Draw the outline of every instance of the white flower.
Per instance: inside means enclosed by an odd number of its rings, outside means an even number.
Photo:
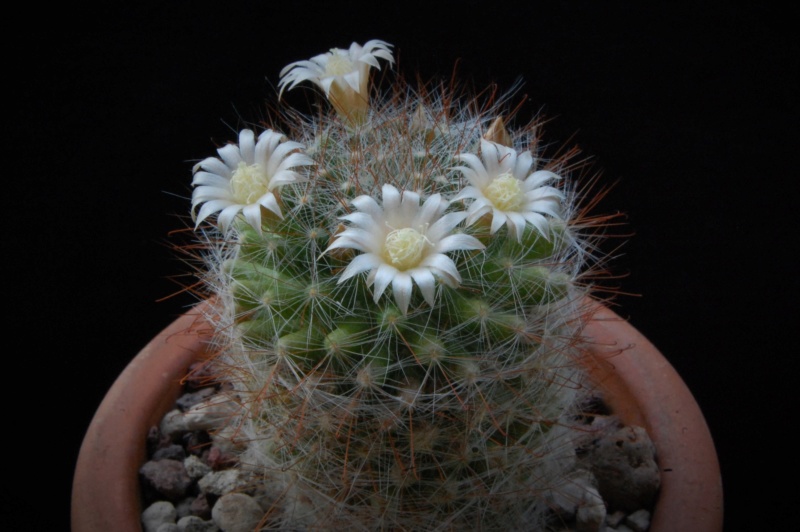
[[[259,135],[257,143],[253,131],[245,129],[239,133],[239,145],[229,144],[217,150],[220,158],[208,157],[194,166],[193,175],[192,214],[198,205],[203,204],[196,216],[196,227],[210,215],[218,212],[217,221],[223,232],[227,233],[235,217],[242,212],[249,225],[261,232],[261,207],[266,208],[282,218],[281,210],[274,193],[275,189],[285,184],[306,181],[293,168],[315,164],[311,158],[299,152],[304,146],[300,143],[286,140],[285,136],[272,130],[266,130]]]
[[[392,185],[384,185],[382,189],[382,206],[370,196],[362,195],[351,201],[356,211],[341,218],[351,223],[325,251],[340,248],[350,248],[364,252],[352,260],[342,274],[339,283],[365,271],[370,271],[367,282],[373,286],[373,296],[376,303],[390,283],[397,306],[405,314],[409,306],[412,290],[412,279],[417,285],[429,306],[434,304],[436,276],[448,285],[455,287],[462,281],[453,259],[444,254],[450,251],[484,249],[483,245],[474,237],[460,233],[453,233],[453,229],[467,216],[465,212],[444,213],[450,203],[438,194],[431,195],[420,207],[420,195],[410,191],[401,192]]]
[[[381,40],[370,40],[362,46],[354,42],[348,50],[333,48],[328,52],[309,59],[292,63],[283,68],[280,73],[281,78],[279,82],[280,92],[287,88],[291,90],[300,82],[310,81],[319,86],[335,108],[343,116],[360,122],[366,114],[369,97],[368,91],[369,69],[373,67],[380,69],[379,59],[383,59],[392,64],[394,60],[390,49],[391,45]]]
[[[481,157],[483,161],[474,154],[462,154],[456,157],[468,165],[454,168],[465,175],[470,184],[461,191],[452,201],[467,198],[473,199],[468,210],[467,224],[470,225],[486,214],[492,214],[490,234],[495,234],[504,224],[508,226],[510,234],[520,239],[526,223],[531,223],[542,235],[547,235],[547,221],[544,215],[560,218],[560,205],[565,195],[554,187],[542,185],[551,180],[557,180],[561,177],[550,171],[540,170],[529,173],[533,162],[533,157],[529,151],[518,154],[514,149],[481,138]]]

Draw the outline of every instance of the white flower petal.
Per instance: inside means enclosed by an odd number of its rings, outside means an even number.
[[[544,200],[551,200],[556,203],[559,203],[565,196],[560,190],[550,187],[544,186],[546,187],[540,187],[526,192],[526,198],[531,201]]]
[[[296,172],[288,170],[282,170],[272,175],[267,189],[271,191],[281,186],[292,183],[298,183],[306,181],[308,180]]]
[[[513,169],[516,167],[517,153],[513,148],[498,144],[494,144],[497,150],[498,162],[498,166],[500,170],[500,173],[513,173]]]
[[[529,170],[533,164],[533,156],[528,150],[518,155],[515,166],[513,170],[513,174],[516,178],[521,180],[525,180]]]
[[[355,257],[346,268],[342,274],[338,282],[339,284],[353,276],[363,272],[377,268],[381,263],[381,259],[375,255],[370,253],[366,253]]]
[[[353,228],[349,228],[337,236],[333,243],[329,245],[326,251],[339,248],[350,248],[366,252],[377,248],[376,239],[374,234],[366,230]]]
[[[462,167],[460,166],[453,169],[461,171],[471,184],[481,189],[488,185],[491,179],[486,169],[480,159],[473,154],[461,154],[458,158],[467,163],[468,167]]]
[[[388,286],[392,284],[395,301],[404,313],[408,310],[414,285],[418,286],[426,302],[433,306],[435,302],[436,276],[450,286],[457,286],[461,279],[454,261],[443,253],[459,250],[481,249],[484,245],[471,235],[453,234],[453,230],[468,214],[464,212],[445,213],[449,203],[440,194],[433,194],[420,206],[420,195],[413,191],[401,191],[388,183],[382,186],[382,205],[368,195],[360,196],[353,201],[354,212],[340,218],[350,225],[337,236],[328,249],[343,248],[355,249],[364,253],[355,258],[345,270],[346,279],[352,277],[353,272],[371,270],[366,281],[372,286],[374,299],[377,304]]]
[[[281,69],[279,82],[280,94],[287,88],[291,90],[300,82],[309,81],[320,87],[326,96],[330,96],[332,88],[335,84],[337,88],[352,94],[357,94],[365,91],[369,68],[380,68],[379,59],[394,63],[389,44],[379,40],[371,40],[363,47],[353,41],[348,50],[344,50],[335,48],[326,53],[315,56],[310,60],[294,62]],[[348,71],[339,71],[343,66]],[[334,68],[328,68],[333,62]]]
[[[437,241],[449,233],[460,223],[466,218],[467,213],[461,211],[449,213],[440,218],[429,227],[426,236],[433,241]]]
[[[416,216],[413,223],[418,226],[432,223],[437,218],[442,214],[449,204],[440,194],[434,194],[425,201]]]
[[[543,201],[539,200],[541,201],[536,201],[529,204],[529,211],[542,214],[547,214],[555,218],[560,218],[560,203],[553,201]]]
[[[429,269],[421,268],[417,268],[408,272],[419,288],[425,301],[432,307],[435,303],[435,287],[436,283],[435,278]]]
[[[299,143],[286,140],[283,134],[267,129],[259,135],[256,142],[253,131],[246,129],[239,132],[239,145],[229,144],[217,150],[220,159],[207,158],[195,165],[193,179],[192,212],[198,205],[203,204],[198,214],[198,224],[212,214],[218,212],[217,221],[223,232],[227,232],[236,216],[241,212],[245,218],[257,231],[261,231],[261,206],[282,217],[281,211],[273,191],[283,185],[306,180],[302,176],[291,169],[314,164],[310,157],[297,152],[303,147]],[[260,196],[255,202],[251,191],[263,191],[264,184],[269,192]]]
[[[394,278],[399,273],[397,269],[381,261],[375,272],[373,281],[374,299],[376,303],[385,290]]]
[[[383,185],[382,189],[383,209],[385,213],[392,213],[398,210],[400,203],[401,195],[398,189],[391,185]]]
[[[323,91],[327,98],[330,94],[333,84],[337,81],[335,77],[328,77],[322,78],[317,80],[311,79],[320,85]]]
[[[365,212],[357,211],[348,214],[340,217],[341,220],[347,221],[354,225],[364,229],[368,229],[372,227],[375,217]]]
[[[224,208],[217,216],[217,221],[224,233],[227,233],[232,227],[233,220],[241,211],[243,207],[242,205],[233,204]]]
[[[435,272],[445,275],[451,282],[455,281],[456,284],[461,282],[461,277],[453,260],[449,257],[440,253],[429,255],[420,265],[430,269]]]
[[[303,156],[291,158],[297,154],[292,153],[303,147],[294,142],[284,142],[277,146],[270,152],[269,159],[265,166],[266,172],[270,175],[277,173],[282,169],[299,165],[295,161],[303,158]]]
[[[231,201],[222,199],[207,201],[196,215],[196,222],[195,229],[210,215],[216,212],[220,211],[233,204]]]
[[[525,217],[528,222],[535,227],[540,234],[547,240],[549,240],[550,236],[548,228],[548,223],[546,218],[540,214],[535,213],[531,212],[532,213],[526,213]]]
[[[346,83],[354,92],[358,93],[360,92],[361,78],[361,73],[358,69],[343,76],[343,79]]]
[[[253,204],[247,206],[242,209],[242,212],[246,220],[250,226],[256,229],[259,234],[262,232],[261,227],[261,209],[259,204]],[[273,201],[274,203],[274,196]]]
[[[255,145],[255,136],[252,130],[246,129],[240,132],[239,137],[239,149],[242,159],[248,164],[253,164],[255,161],[254,157]]]
[[[240,162],[244,162],[237,146],[233,144],[228,144],[216,150],[218,153],[221,159],[231,170],[235,170]]]
[[[468,216],[466,222],[467,226],[471,225],[486,214],[493,212],[493,208],[488,201],[481,197],[481,198],[473,202],[468,209]]]
[[[405,225],[414,223],[416,216],[420,209],[419,200],[420,202],[420,196],[415,192],[406,190],[402,194],[402,199],[399,211],[399,219],[391,220],[390,225]]]
[[[560,180],[562,177],[552,172],[542,170],[531,173],[525,180],[525,186],[526,190],[531,190],[540,186],[544,183],[553,180]]]
[[[229,183],[230,179],[222,176],[204,171],[198,171],[193,175],[192,186],[204,185],[216,188],[229,189]]]
[[[275,169],[275,173],[287,170],[286,169],[304,166],[311,166],[316,164],[315,161],[305,154],[297,152],[293,152],[279,163]]]
[[[398,272],[392,280],[392,288],[395,301],[399,309],[403,314],[407,313],[410,302],[412,290],[413,286],[411,276],[403,272]]]
[[[479,199],[483,197],[481,192],[476,188],[472,186],[467,186],[460,191],[451,201],[451,203],[459,200],[466,199]]]
[[[501,211],[495,210],[493,211],[493,215],[490,232],[492,234],[496,233],[507,221],[507,217],[505,213]]]
[[[498,151],[499,145],[482,139],[481,142],[481,159],[483,160],[482,164],[486,169],[488,175],[492,176],[500,174],[502,172],[498,164],[499,156]]]
[[[226,182],[225,188],[212,186],[198,186],[193,190],[192,201],[193,207],[200,203],[216,199],[222,199],[230,201],[234,201],[229,189],[229,187]]]
[[[197,172],[198,169],[202,169],[208,171],[209,173],[230,179],[231,175],[231,170],[224,162],[217,158],[213,157],[209,157],[196,164],[193,169],[193,172]]]
[[[512,233],[516,236],[517,240],[521,240],[522,233],[524,228],[526,224],[526,219],[524,215],[520,213],[516,212],[506,212],[507,219],[507,223]]]
[[[261,197],[258,201],[256,205],[250,205],[244,208],[246,210],[252,208],[256,208],[262,206],[276,214],[278,217],[283,218],[280,207],[275,196],[271,191]]]
[[[477,250],[484,249],[486,246],[473,236],[461,233],[457,233],[448,236],[442,239],[434,248],[437,253],[445,253],[457,250]]]
[[[383,208],[379,205],[375,199],[367,195],[362,195],[352,200],[351,204],[358,210],[368,214],[375,220],[382,219],[383,217]]]
[[[527,221],[538,227],[527,214],[534,212],[560,218],[560,203],[564,197],[564,193],[552,187],[542,185],[547,182],[561,179],[557,174],[544,170],[528,173],[535,162],[533,156],[528,150],[518,154],[513,148],[495,143],[481,138],[481,157],[471,154],[460,154],[457,158],[465,162],[469,167],[457,167],[453,169],[461,172],[470,184],[459,192],[452,201],[471,199],[467,211],[467,225],[471,225],[487,214],[492,214],[490,233],[494,234],[504,225],[508,226],[510,232],[520,238]],[[518,188],[509,175],[519,181]]]

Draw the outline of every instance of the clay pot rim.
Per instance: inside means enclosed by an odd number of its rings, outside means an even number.
[[[588,373],[611,410],[627,424],[643,426],[654,443],[661,474],[661,486],[650,528],[652,532],[693,530],[698,531],[721,531],[723,527],[723,497],[721,473],[713,439],[704,417],[690,390],[675,369],[654,345],[633,326],[607,307],[597,303],[591,303],[591,317],[583,334],[590,339],[592,359],[586,361]]]
[[[650,528],[652,532],[683,530],[717,532],[722,530],[723,514],[722,484],[718,461],[710,431],[693,396],[676,371],[648,339],[610,309],[598,303],[591,303],[591,317],[583,334],[590,339],[590,356],[585,360],[590,376],[614,413],[627,424],[637,424],[646,428],[655,445],[662,476],[661,488]],[[205,300],[175,320],[145,346],[118,377],[101,403],[87,430],[79,454],[73,479],[71,523],[73,532],[141,531],[138,469],[146,459],[143,435],[172,407],[181,390],[181,381],[191,364],[204,354],[213,329],[204,319],[211,303]],[[131,402],[135,397],[143,397],[143,401]]]

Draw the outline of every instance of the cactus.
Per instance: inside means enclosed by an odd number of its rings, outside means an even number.
[[[540,146],[541,120],[511,130],[506,124],[508,98],[463,98],[450,89],[412,88],[399,79],[383,91],[369,84],[370,71],[393,65],[392,45],[376,40],[288,65],[281,73],[280,93],[310,82],[328,101],[315,117],[283,106],[273,120],[282,127],[259,132],[244,128],[237,139],[194,167],[192,209],[197,237],[205,250],[202,280],[215,297],[215,376],[226,384],[236,409],[228,424],[215,435],[237,451],[240,465],[269,492],[264,529],[443,530],[545,529],[550,525],[549,499],[576,467],[571,433],[587,388],[581,365],[581,330],[591,286],[585,274],[599,259],[591,228],[579,206],[580,194],[570,175],[575,163],[569,155],[547,160]]]

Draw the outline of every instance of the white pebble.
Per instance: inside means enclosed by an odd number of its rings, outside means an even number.
[[[217,501],[212,510],[212,517],[216,525],[226,532],[252,532],[264,516],[264,512],[255,500],[251,497],[242,493],[230,493],[223,496]]]
[[[174,505],[167,501],[158,501],[151,505],[142,512],[142,523],[144,532],[158,532],[162,524],[175,524],[175,521],[177,513]]]

